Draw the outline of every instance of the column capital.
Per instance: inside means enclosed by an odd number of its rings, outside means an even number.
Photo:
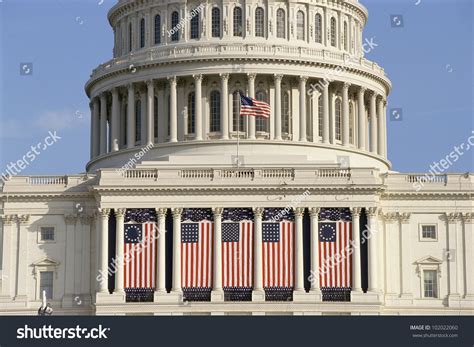
[[[360,216],[362,208],[358,207],[353,207],[352,209],[351,207],[351,212],[352,216]]]
[[[368,96],[372,99],[370,100],[376,100],[378,94],[374,91],[372,90],[368,90],[367,92]]]
[[[461,220],[462,216],[462,214],[458,212],[447,212],[449,213],[445,213],[445,219],[446,219],[448,223],[453,223],[458,221]]]
[[[118,218],[124,218],[126,211],[126,209],[124,208],[117,208],[119,209],[115,209],[115,216]]]
[[[309,207],[309,212],[311,217],[319,217],[319,215],[321,208],[317,207],[311,207],[310,209]]]
[[[409,223],[409,221],[411,217],[411,213],[407,212],[403,212],[405,213],[398,213],[398,216],[401,223]]]
[[[462,218],[464,222],[465,223],[469,223],[469,224],[473,223],[474,215],[474,213],[472,212],[465,212],[467,213],[462,213]]]
[[[146,80],[145,82],[148,88],[154,87],[154,80],[152,79],[148,79],[150,80]]]
[[[111,88],[111,93],[114,94],[118,95],[119,93],[120,87],[116,86],[116,87]]]
[[[378,208],[376,207],[368,207],[367,209],[366,207],[366,212],[368,217],[375,217],[377,216]]]
[[[180,218],[183,211],[183,209],[181,208],[172,208],[172,214],[174,219],[179,218]]]
[[[98,211],[99,216],[104,219],[108,219],[111,210],[108,208],[100,208]]]
[[[17,219],[20,224],[25,225],[29,223],[30,215],[28,214],[24,214],[26,215],[17,215]]]
[[[90,215],[89,215],[84,214],[80,216],[80,218],[81,224],[86,225],[90,225],[92,222],[93,217]]]
[[[135,83],[128,83],[127,85],[127,89],[130,90],[134,90],[135,85],[133,84]]]
[[[155,209],[157,214],[160,219],[160,217],[162,218],[166,217],[167,212],[167,208],[157,208]]]
[[[13,224],[17,219],[17,216],[15,215],[3,215],[1,218],[3,222],[4,225],[8,225],[9,226]]]
[[[343,85],[343,89],[346,93],[347,92],[351,85],[352,84],[348,82],[344,82]]]
[[[305,209],[304,207],[298,207],[294,209],[294,212],[295,216],[300,217],[302,217],[304,213]]]
[[[262,207],[255,207],[253,208],[254,216],[262,217],[264,210],[264,208]]]
[[[225,81],[229,79],[229,74],[227,73],[220,73],[219,75],[222,81]]]
[[[388,212],[383,214],[383,218],[386,222],[391,223],[397,221],[399,217],[398,218],[398,213],[394,212]]]
[[[203,75],[201,74],[196,74],[192,75],[192,76],[196,82],[198,82],[196,81],[202,82],[203,78]]]
[[[74,214],[65,214],[64,217],[66,225],[74,225],[76,223],[78,216]]]
[[[283,74],[275,74],[273,75],[274,77],[275,82],[281,82],[283,77]]]
[[[365,94],[365,93],[367,90],[367,88],[361,86],[362,87],[360,87],[358,92],[360,93],[358,94]]]
[[[177,80],[176,76],[171,76],[166,79],[169,81],[170,85],[176,86],[177,82]]]
[[[306,83],[308,79],[308,76],[306,76],[300,75],[299,78],[300,83]]]
[[[214,216],[221,216],[223,212],[223,208],[221,207],[216,207],[212,208],[212,209]]]
[[[256,78],[256,73],[248,73],[247,76],[249,80],[253,80],[253,82]]]

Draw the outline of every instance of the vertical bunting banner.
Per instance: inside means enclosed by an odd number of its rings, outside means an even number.
[[[222,277],[224,290],[235,289],[251,289],[253,278],[253,232],[254,228],[253,217],[253,211],[249,208],[225,208],[222,217]]]
[[[154,209],[127,209],[125,217],[124,230],[124,287],[127,293],[137,294],[142,293],[155,288],[155,278],[156,270],[155,270],[157,254],[157,239],[158,233],[156,219],[156,214]]]
[[[295,225],[293,212],[284,209],[272,208],[265,208],[264,211],[262,229],[263,235],[263,248],[262,252],[263,258],[263,284],[265,289],[286,289],[294,287],[294,237]]]
[[[323,288],[351,288],[352,260],[350,251],[352,236],[352,216],[349,208],[323,208],[320,212],[319,217],[318,240],[318,245],[314,245],[319,248],[319,272],[320,286]]]
[[[212,289],[212,281],[213,265],[212,260],[214,227],[212,209],[184,209],[182,214],[181,233],[181,254],[182,288],[191,288],[202,289],[200,288]]]

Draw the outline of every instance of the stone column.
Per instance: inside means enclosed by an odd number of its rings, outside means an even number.
[[[168,79],[170,86],[170,137],[169,142],[177,142],[177,80],[176,76],[172,76],[174,77],[169,77]]]
[[[377,208],[371,207],[367,209],[368,225],[368,229],[370,232],[370,238],[367,240],[368,242],[368,291],[373,292],[378,292],[377,264],[379,260],[377,254],[377,235],[378,231],[376,219],[377,213]]]
[[[173,224],[173,251],[172,274],[172,292],[180,294],[182,292],[181,281],[181,220],[182,208],[172,208]]]
[[[349,144],[349,137],[350,127],[349,122],[350,124],[349,113],[349,98],[348,93],[350,85],[350,83],[344,83],[342,90],[342,145],[344,146],[348,146]]]
[[[99,100],[97,97],[93,99],[92,103],[91,126],[91,159],[97,157],[100,153],[100,135],[100,107]]]
[[[100,155],[106,154],[107,152],[107,98],[104,92],[100,96]]]
[[[464,272],[466,287],[465,300],[471,301],[471,306],[474,301],[474,272],[472,260],[474,256],[474,233],[473,222],[474,212],[468,212],[462,214],[465,245],[465,250],[464,255],[465,263]]]
[[[80,287],[80,293],[86,293],[88,302],[90,302],[91,284],[90,286],[91,264],[91,231],[92,217],[86,214],[82,214],[80,218],[82,229],[83,238],[82,239],[82,245],[80,245],[82,253],[82,272],[80,275],[80,284],[78,290]]]
[[[147,109],[146,116],[147,114],[146,121],[146,139],[144,139],[145,145],[150,145],[154,143],[154,112],[155,114],[154,105],[154,81],[149,79],[146,83],[147,87]]]
[[[29,223],[30,215],[17,215],[18,227],[18,231],[17,268],[17,283],[15,301],[27,301],[27,286],[28,266],[27,262],[28,254],[28,227]],[[74,247],[72,250],[72,258],[74,258]],[[74,283],[74,278],[73,276],[71,282]]]
[[[352,292],[362,292],[361,281],[361,256],[360,249],[361,245],[360,232],[360,218],[361,208],[356,207],[351,209],[352,217],[353,241],[353,245],[352,262],[353,266],[352,271]]]
[[[203,139],[202,134],[202,93],[202,75],[198,74],[200,75],[193,75],[193,77],[195,81],[195,140],[199,141]]]
[[[378,112],[377,110],[378,124],[377,122],[378,128],[377,132],[378,134],[377,138],[378,140],[377,151],[378,155],[383,156],[385,151],[384,146],[385,141],[384,138],[384,120],[385,114],[384,116],[383,98],[380,98],[380,99],[377,104]]]
[[[387,103],[385,99],[383,102],[383,114],[381,119],[383,122],[383,155],[386,159],[387,157],[387,136],[386,113],[387,113],[386,108]]]
[[[248,138],[252,140],[256,140],[256,121],[255,117],[251,116],[247,116],[248,120],[249,127],[249,131]],[[251,73],[251,74],[246,75],[248,76],[248,83],[249,93],[248,97],[255,98],[255,84],[256,74]]]
[[[155,270],[156,268],[156,279],[155,294],[159,295],[166,294],[166,245],[165,241],[166,237],[166,218],[167,208],[157,208],[156,211],[158,218],[158,233],[157,238],[158,245],[156,263]]]
[[[100,278],[99,287],[99,292],[103,294],[109,294],[108,289],[108,231],[109,233],[108,225],[110,209],[106,208],[102,208],[99,212],[100,220],[100,228],[99,232],[100,244],[99,267]]]
[[[140,106],[140,130],[139,128],[140,134],[140,146],[142,146],[146,145],[147,127],[147,120],[146,122],[147,114],[147,93],[145,89],[144,88],[139,90]]]
[[[229,74],[220,74],[221,80],[221,129],[222,133],[221,135],[221,139],[225,140],[229,139],[229,117],[228,113],[229,109],[228,104],[228,84]]]
[[[75,261],[74,257],[75,245],[75,227],[77,219],[77,215],[66,215],[64,216],[66,227],[66,239],[65,252],[66,256],[65,261],[65,286],[63,303],[67,306],[72,306],[72,297],[74,293],[74,277]]]
[[[445,213],[445,217],[447,222],[447,231],[448,251],[447,255],[448,265],[448,306],[454,306],[459,305],[461,291],[458,285],[458,278],[459,276],[458,271],[457,264],[462,258],[462,250],[457,249],[457,241],[456,243],[457,236],[458,222],[460,214],[456,212]],[[451,303],[452,300],[455,303]]]
[[[365,133],[366,125],[365,104],[364,99],[366,88],[361,87],[359,90],[358,95],[358,148],[364,150],[367,148],[365,146],[366,142]]]
[[[371,152],[376,154],[378,151],[377,127],[376,101],[377,96],[375,92],[374,92],[371,93],[370,102],[370,150]]]
[[[213,263],[213,289],[211,293],[211,301],[216,302],[224,302],[224,294],[222,286],[222,218],[223,208],[218,208],[213,208],[214,222],[214,240]]]
[[[317,295],[317,300],[320,301],[321,300],[320,279],[320,274],[321,268],[319,262],[319,218],[320,208],[310,208],[309,212],[311,220],[310,245],[311,268],[310,271],[311,272],[310,279],[311,286],[310,293]]]
[[[111,128],[111,137],[112,135],[111,144],[111,151],[114,152],[119,150],[120,138],[120,108],[119,91],[117,87],[112,89],[112,105]]]
[[[399,237],[400,230],[398,222],[398,214],[395,212],[384,213],[384,218],[386,229],[385,235],[386,243],[386,255],[385,259],[386,263],[386,281],[387,285],[386,290],[386,299],[398,300],[401,291],[400,284],[401,273],[400,264],[400,235]]]
[[[295,220],[295,280],[294,295],[294,299],[298,300],[298,296],[305,294],[304,283],[304,266],[303,261],[304,257],[303,252],[303,217],[305,208],[299,207],[294,210]]]
[[[265,293],[263,287],[263,268],[262,249],[263,245],[262,232],[262,220],[264,209],[261,207],[253,208],[254,216],[254,273],[253,284],[252,301],[265,301]]]
[[[329,117],[329,83],[324,83],[322,96],[323,108],[323,124],[319,126],[323,126],[322,139],[324,144],[329,144],[330,140],[329,139],[330,133],[329,128],[330,130]]]
[[[300,142],[306,142],[307,140],[307,136],[306,121],[307,117],[306,110],[306,84],[308,77],[304,76],[300,76],[299,80],[300,112],[300,119],[299,126],[300,124],[299,138]]]
[[[127,109],[128,107],[127,114],[127,148],[131,148],[135,147],[136,138],[135,137],[135,126],[136,122],[135,117],[136,117],[135,110],[135,90],[134,86],[131,82],[128,86],[128,104]]]
[[[315,144],[320,142],[319,137],[319,128],[322,124],[319,124],[319,96],[321,95],[319,91],[315,90],[314,89],[312,95],[311,93],[312,107],[312,140]]]
[[[5,215],[2,217],[3,223],[3,227],[2,258],[2,283],[0,301],[5,301],[10,302],[14,294],[14,281],[16,274],[16,269],[13,269],[13,238],[14,226],[16,226],[16,215]]]
[[[126,209],[122,209],[115,209],[116,225],[116,254],[115,259],[116,263],[115,286],[114,294],[124,295],[124,268],[125,264],[124,243],[124,220]]]
[[[275,92],[275,140],[279,140],[278,141],[282,140],[282,111],[281,88],[281,83],[283,76],[284,75],[274,74]]]
[[[401,254],[400,256],[401,260],[401,299],[406,299],[410,300],[413,298],[412,285],[412,274],[410,270],[413,261],[412,257],[412,253],[410,222],[411,213],[399,213],[400,225],[400,245],[402,245],[400,250]]]

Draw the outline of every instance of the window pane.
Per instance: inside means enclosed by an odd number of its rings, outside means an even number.
[[[279,9],[277,12],[277,38],[284,38],[286,37],[285,30],[285,12],[283,9]]]
[[[342,108],[341,100],[339,99],[337,99],[335,103],[335,126],[336,140],[341,140],[341,106]]]
[[[261,117],[256,117],[256,131],[264,132],[268,132],[267,128],[268,120],[267,118]],[[267,95],[265,91],[257,91],[256,96],[256,100],[261,101],[268,102],[267,97]]]
[[[437,287],[437,271],[433,270],[425,270],[424,272],[423,270],[424,278],[424,297],[438,298]]]
[[[41,227],[40,232],[40,236],[42,241],[53,241],[54,239],[54,227]]]
[[[322,17],[320,14],[316,14],[315,19],[315,41],[318,43],[322,43]]]
[[[135,122],[136,126],[135,127],[135,140],[137,141],[141,141],[141,101],[139,100],[137,101],[136,102],[136,107],[135,111],[136,117]]]
[[[297,16],[297,39],[302,40],[306,39],[305,38],[304,16],[304,15],[302,11],[298,11]]]
[[[53,289],[53,272],[51,271],[43,271],[45,272],[40,272],[40,296],[42,299],[43,293],[44,290],[46,293],[46,298],[48,299],[52,299]]]
[[[236,7],[233,11],[233,35],[236,36],[242,36],[243,32],[242,17],[242,10],[240,7]]]
[[[237,132],[237,131],[241,132],[245,131],[244,126],[244,117],[241,117],[239,111],[240,113],[240,102],[241,104],[240,97],[240,93],[244,94],[243,93],[242,91],[235,91],[233,94],[233,131]]]
[[[140,48],[143,48],[145,45],[145,19],[141,19],[140,24]]]
[[[179,22],[179,15],[176,11],[172,13],[171,18],[171,26],[170,30],[172,31],[171,40],[174,41],[178,41],[179,39],[179,30],[177,27],[177,26]]]
[[[154,29],[155,33],[154,42],[155,44],[159,44],[161,41],[161,19],[160,15],[156,15],[158,16],[155,16],[155,27]]]
[[[133,51],[132,50],[133,45],[132,44],[133,34],[132,29],[132,25],[130,22],[129,27],[129,52]]]
[[[210,111],[211,115],[210,120],[210,131],[212,132],[216,132],[220,131],[220,92],[218,91],[213,91],[211,94],[211,102],[210,107],[211,107]]]
[[[285,133],[290,133],[290,116],[289,111],[290,107],[289,102],[289,93],[287,92],[282,91],[282,97],[281,95],[282,105],[282,132]]]
[[[323,103],[322,96],[320,96],[318,100],[318,132],[320,137],[324,136],[323,135]]]
[[[255,36],[258,37],[264,37],[264,12],[263,8],[259,7],[258,7],[255,12]]]
[[[211,28],[212,26],[212,37],[220,37],[220,9],[216,7],[215,6],[212,10],[212,23]]]
[[[200,35],[199,27],[200,17],[199,12],[197,12],[197,10],[192,11],[196,13],[191,19],[190,28],[191,26],[191,34],[190,32],[191,39],[199,39]]]
[[[436,239],[436,226],[434,225],[423,225],[422,228],[422,238],[432,239]]]
[[[334,47],[336,47],[336,34],[337,36],[336,27],[336,20],[333,16],[331,19],[331,45]]]
[[[195,133],[195,94],[196,93],[192,92],[188,95],[188,111],[187,130],[187,134],[191,134]]]
[[[156,97],[154,97],[154,137],[157,138],[158,136],[158,98]]]

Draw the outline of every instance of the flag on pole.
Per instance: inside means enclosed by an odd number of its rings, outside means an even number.
[[[242,94],[240,94],[241,105],[240,110],[240,116],[250,116],[268,118],[270,117],[270,105],[265,102],[256,100],[256,99],[245,96]]]

